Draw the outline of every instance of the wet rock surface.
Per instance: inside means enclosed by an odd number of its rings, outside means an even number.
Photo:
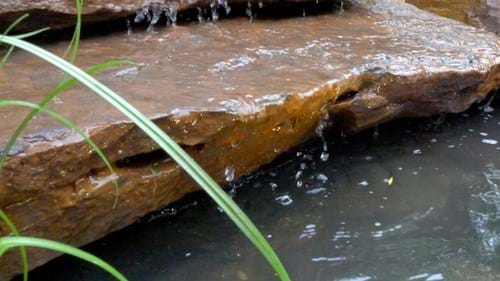
[[[406,0],[407,3],[413,4],[422,9],[431,11],[439,15],[461,21],[468,24],[479,27],[482,27],[497,34],[500,34],[500,2],[495,0],[450,0],[446,1],[434,0]]]
[[[83,18],[86,23],[108,21],[136,14],[135,21],[140,22],[145,20],[149,22],[156,22],[163,18],[169,21],[176,21],[177,13],[191,10],[198,11],[201,16],[216,20],[219,13],[228,15],[231,11],[231,5],[247,5],[250,11],[271,3],[292,4],[304,2],[314,3],[310,0],[250,0],[168,0],[86,0],[83,5]],[[75,24],[76,11],[74,0],[3,0],[0,4],[0,30],[4,29],[12,22],[25,13],[29,13],[30,17],[17,26],[17,30],[33,30],[39,28],[48,27],[55,29],[70,27]],[[314,0],[315,4],[324,3],[339,4],[340,0]]]
[[[317,134],[327,118],[339,130],[356,131],[400,117],[433,115],[437,113],[462,111],[500,85],[500,40],[495,35],[423,12],[412,6],[391,0],[359,1],[352,9],[336,14],[289,19],[250,22],[246,19],[230,19],[214,24],[198,24],[158,30],[154,33],[115,34],[111,36],[88,38],[82,42],[78,64],[83,67],[111,59],[127,59],[141,64],[99,74],[97,78],[119,93],[151,118],[185,148],[221,183],[228,179],[226,170],[234,171],[235,179],[272,160],[282,152]],[[146,137],[120,114],[84,88],[77,87],[61,95],[51,108],[74,121],[86,131],[116,165],[120,184],[117,209],[112,209],[116,194],[109,175],[98,158],[81,139],[69,130],[60,127],[46,116],[39,116],[13,152],[0,181],[0,207],[7,211],[24,235],[49,238],[77,245],[85,244],[133,222],[148,212],[162,207],[197,189],[190,179]],[[17,52],[0,74],[2,97],[38,102],[54,87],[61,75],[51,67],[28,55]],[[0,143],[4,143],[17,124],[27,112],[19,109],[1,109]],[[4,279],[20,269],[17,253],[0,260],[0,279]],[[35,268],[56,254],[38,250],[30,252],[30,265]],[[58,54],[64,53],[67,42],[45,46]]]

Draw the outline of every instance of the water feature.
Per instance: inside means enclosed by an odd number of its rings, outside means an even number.
[[[322,162],[323,141],[318,139],[297,148],[255,173],[233,183],[235,199],[254,220],[281,255],[295,280],[317,281],[326,280],[350,281],[371,280],[500,280],[498,246],[500,242],[500,148],[500,113],[498,101],[492,101],[490,111],[478,106],[466,113],[428,119],[405,120],[378,127],[378,138],[373,138],[373,129],[351,137],[332,137],[332,132],[324,133],[332,158]],[[203,193],[196,193],[169,208],[145,218],[139,222],[85,248],[108,260],[133,280],[274,280],[269,268],[248,242]],[[105,280],[105,274],[91,266],[64,256],[33,272],[31,280],[85,280]],[[303,183],[300,187],[295,183],[298,170]]]
[[[295,151],[297,166],[283,169],[291,178],[291,185],[311,196],[329,195],[337,182],[336,175],[326,170],[311,175],[324,163],[337,163],[334,147],[342,144],[342,139],[332,142],[324,131],[330,120],[336,128],[346,131],[367,128],[399,117],[424,116],[445,112],[461,112],[498,85],[500,75],[499,40],[493,34],[429,14],[396,0],[361,1],[346,10],[319,9],[315,17],[306,4],[297,18],[264,17],[280,8],[270,9],[267,2],[231,6],[231,18],[222,19],[228,10],[224,1],[210,1],[214,9],[201,5],[201,21],[210,21],[221,15],[220,21],[203,24],[186,23],[182,6],[150,4],[129,20],[127,30],[107,35],[95,34],[82,40],[79,61],[82,66],[118,58],[136,61],[141,65],[106,71],[96,76],[150,117],[184,147],[220,182],[229,182],[232,195],[238,195],[238,187],[247,184],[238,178],[273,160],[276,156],[316,134],[321,141],[319,155],[306,151]],[[89,152],[87,145],[70,131],[56,126],[44,115],[32,122],[31,131],[20,141],[15,154],[7,164],[5,176],[0,179],[0,207],[7,210],[24,235],[49,238],[81,246],[132,223],[142,216],[177,200],[196,189],[174,163],[120,114],[79,86],[58,98],[50,107],[74,121],[91,135],[116,165],[120,183],[120,203],[113,209],[116,193],[99,158]],[[53,87],[61,75],[30,56],[15,52],[0,79],[11,81],[2,93],[6,96],[36,101]],[[301,201],[281,177],[281,171],[273,171],[268,186],[274,194],[271,201],[279,207],[293,208]],[[24,111],[1,110],[0,145],[4,142]],[[496,232],[487,228],[489,222],[497,217],[475,215],[474,220],[486,245],[494,245]],[[18,269],[15,252],[11,252],[0,263],[0,279],[6,279]],[[299,228],[302,239],[321,237],[321,224],[304,222]],[[378,220],[372,224],[377,228],[369,237],[380,238],[403,229],[403,224],[383,229],[384,221]],[[349,261],[348,256],[311,256],[313,263]],[[41,252],[33,252],[30,264],[35,267],[54,257]],[[398,187],[399,175],[386,174],[380,180],[384,187]],[[363,237],[361,230],[336,229],[335,237]],[[58,53],[65,53],[67,42],[44,42],[44,46]],[[363,177],[354,181],[358,188],[367,188],[373,194],[374,180]],[[482,131],[481,145],[495,146],[498,141]],[[416,147],[410,149],[412,157],[426,157],[426,148]],[[376,130],[367,136],[375,142],[383,134]],[[241,279],[249,278],[253,273],[243,272],[237,276]],[[250,8],[247,17],[240,18],[243,9]],[[441,275],[431,274],[424,278],[436,279]],[[377,275],[356,276],[362,280]],[[377,159],[366,155],[366,161]],[[487,104],[482,110],[492,111]],[[419,177],[420,170],[411,173]]]

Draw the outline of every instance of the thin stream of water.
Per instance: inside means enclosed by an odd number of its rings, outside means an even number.
[[[320,158],[324,150],[323,140],[319,139],[297,148],[270,165],[245,178],[231,183],[235,199],[256,223],[280,255],[295,280],[305,281],[426,280],[500,280],[499,246],[500,242],[500,145],[500,112],[493,101],[486,112],[475,109],[463,114],[431,119],[407,120],[378,127],[376,139],[371,130],[352,137],[332,139],[330,131],[323,134],[331,157],[325,162]],[[277,280],[261,256],[203,193],[196,193],[171,207],[155,214],[136,224],[94,243],[86,248],[119,268],[131,280]],[[31,280],[107,280],[108,276],[97,268],[64,256],[31,273]]]

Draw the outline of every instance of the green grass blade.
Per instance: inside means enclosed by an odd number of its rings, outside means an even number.
[[[46,249],[70,255],[93,264],[101,268],[106,271],[120,281],[127,281],[127,279],[117,270],[112,266],[101,259],[89,253],[74,247],[61,243],[54,241],[39,238],[27,237],[2,237],[0,240],[0,257],[8,250],[12,248],[19,247],[33,247]]]
[[[236,204],[218,185],[183,149],[150,120],[117,94],[110,89],[87,74],[83,71],[64,60],[45,50],[27,42],[8,36],[1,36],[0,41],[15,46],[33,54],[55,66],[75,78],[116,108],[131,120],[149,136],[183,168],[209,195],[225,212],[230,218],[265,257],[277,273],[281,280],[286,281],[290,280],[288,274],[275,253],[267,241],[262,235],[257,228]]]
[[[25,13],[27,14],[24,14],[18,18],[8,26],[4,32],[4,35],[8,35],[18,24],[28,17],[29,17],[29,14]]]
[[[32,32],[21,34],[14,37],[19,38],[21,38],[20,39],[29,37],[34,36],[45,31],[49,29],[50,28],[43,28]],[[0,69],[3,68],[3,67],[14,50],[15,48],[12,46],[11,46],[4,56],[0,62]]]
[[[19,248],[21,258],[22,266],[23,277],[23,281],[27,281],[28,279],[28,274],[29,268],[28,263],[28,259],[25,247],[21,246]],[[0,211],[0,220],[4,222],[8,229],[16,236],[20,236],[20,234],[18,230],[14,224],[6,214],[1,210]]]
[[[116,178],[116,174],[110,162],[104,154],[100,149],[90,138],[90,137],[73,123],[61,115],[53,111],[30,102],[14,100],[0,100],[0,107],[15,106],[32,108],[45,113],[64,124],[64,125],[73,130],[85,140],[101,159],[105,164],[107,168],[111,171],[113,178]],[[118,190],[116,187],[116,195],[118,198]]]
[[[75,4],[77,12],[76,15],[77,15],[77,19],[75,28],[72,39],[68,48],[66,52],[63,57],[65,57],[69,54],[69,59],[68,59],[72,64],[75,61],[79,47],[80,37],[81,33],[82,19],[82,14],[83,0],[75,0]]]
[[[37,107],[31,111],[22,121],[21,123],[11,135],[8,141],[5,145],[2,153],[0,153],[0,175],[2,174],[5,162],[12,148],[22,133],[24,131],[31,121],[40,111]],[[37,105],[41,108],[44,108],[50,102],[63,91],[70,88],[79,82],[73,78],[62,81],[62,82],[48,95]],[[113,67],[129,64],[135,64],[128,61],[120,61],[110,61],[96,65],[90,67],[85,70],[86,73],[91,74],[97,73]],[[115,176],[113,182],[117,194],[118,194],[118,183]],[[118,196],[117,196],[113,208],[117,206],[118,200]],[[112,174],[114,173],[111,168],[110,173]]]
[[[0,69],[2,69],[5,64],[10,56],[14,50],[15,48],[11,46],[6,53],[2,58],[2,60],[0,62]]]
[[[25,14],[15,20],[14,22],[10,24],[4,32],[3,34],[6,35],[8,35],[11,30],[15,28],[18,24],[28,17],[29,17],[29,14]],[[0,70],[10,56],[14,49],[14,47],[10,45],[9,49],[0,62]]]
[[[19,39],[23,39],[34,36],[46,31],[50,30],[49,26],[44,28],[41,28],[37,30],[30,32],[17,35],[16,35],[11,36]]]

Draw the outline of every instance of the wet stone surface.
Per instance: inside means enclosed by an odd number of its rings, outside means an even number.
[[[176,23],[178,14],[198,14],[190,21],[200,19],[217,21],[220,15],[231,15],[232,5],[247,6],[244,11],[250,17],[257,10],[268,4],[291,4],[295,5],[302,3],[329,4],[329,10],[340,4],[341,0],[253,0],[126,0],[85,0],[83,4],[83,23],[92,23],[107,22],[117,19],[128,19],[133,23],[147,22],[153,25],[160,22]],[[27,12],[31,16],[17,26],[17,30],[30,31],[48,26],[52,29],[60,29],[74,26],[76,14],[75,0],[3,0],[0,4],[0,30],[5,29],[12,22]]]
[[[500,156],[500,119],[499,102],[494,102],[491,107],[474,108],[466,113],[418,120],[404,120],[367,131],[359,135],[346,138],[328,136],[326,140],[331,156],[328,161],[321,161],[322,142],[318,139],[291,151],[268,166],[230,185],[235,200],[256,223],[283,259],[294,280],[338,281],[369,280],[399,281],[404,280],[435,280],[494,281],[500,278],[499,256],[500,252]],[[168,277],[177,280],[277,280],[262,258],[210,199],[200,192],[131,226],[85,248],[116,265],[131,280],[163,280]],[[30,280],[102,280],[107,274],[92,266],[64,257],[34,271]],[[297,173],[303,185],[297,186]]]
[[[249,22],[248,18],[236,18],[219,22],[159,29],[154,33],[143,32],[114,34],[110,36],[88,38],[82,42],[78,64],[84,67],[111,59],[127,59],[141,64],[108,71],[95,76],[151,118],[177,141],[221,183],[236,179],[273,160],[276,156],[315,135],[322,135],[323,128],[329,125],[346,132],[361,130],[396,118],[410,116],[428,116],[442,112],[462,112],[500,84],[500,42],[496,35],[422,12],[413,6],[390,0],[368,2],[361,1],[351,10],[321,16]],[[78,136],[61,128],[44,115],[38,117],[15,151],[20,153],[10,159],[0,181],[0,207],[5,209],[26,235],[50,238],[78,245],[82,245],[124,227],[149,212],[165,206],[197,188],[168,157],[158,152],[158,148],[119,113],[80,86],[61,95],[50,107],[74,121],[92,136],[111,161],[116,163],[120,186],[118,208],[111,210],[116,197],[111,178],[100,160]],[[39,102],[55,86],[61,74],[32,57],[17,51],[0,74],[3,97]],[[0,144],[4,142],[27,111],[2,109],[0,113]],[[0,262],[0,278],[19,270],[16,252]],[[30,265],[37,266],[54,257],[53,253],[33,251]],[[64,53],[67,41],[45,46],[58,54]],[[327,161],[333,156],[322,147],[322,160]],[[277,203],[295,201],[293,197],[277,199]],[[299,175],[296,185],[302,186],[306,184]]]
[[[500,2],[493,0],[449,0],[445,1],[435,0],[406,0],[407,3],[413,4],[422,9],[430,11],[442,16],[447,17],[475,26],[484,28],[499,35],[500,33]]]

